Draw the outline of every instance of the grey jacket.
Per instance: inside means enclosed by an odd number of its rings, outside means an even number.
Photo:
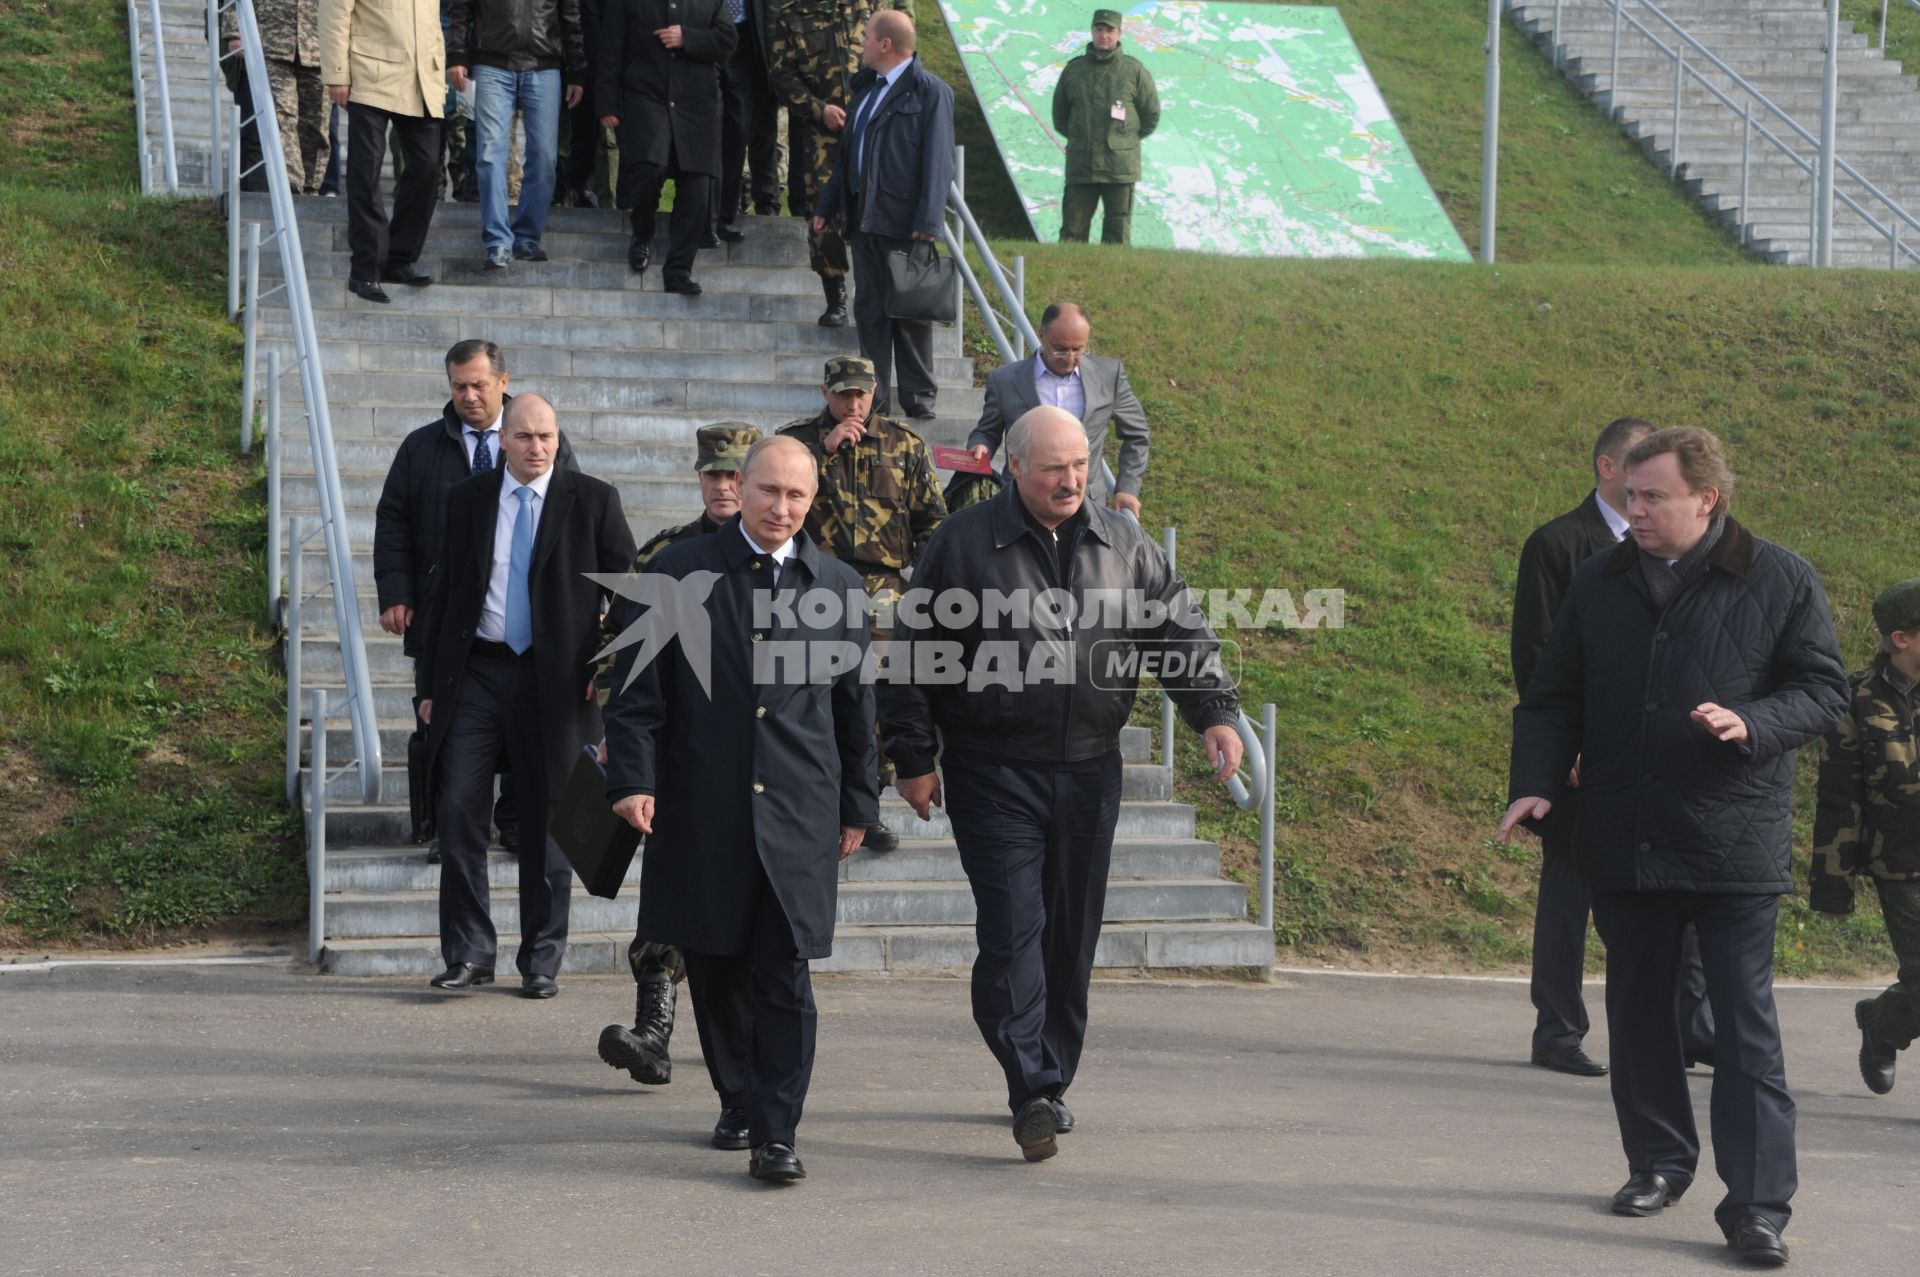
[[[1104,504],[1108,499],[1098,462],[1110,425],[1122,440],[1116,476],[1117,491],[1137,496],[1141,490],[1151,444],[1145,411],[1130,386],[1121,360],[1093,354],[1083,355],[1079,369],[1087,400],[1081,417],[1087,431],[1091,466],[1090,496]],[[985,445],[992,454],[1000,449],[1004,434],[1015,420],[1040,403],[1035,386],[1036,355],[1001,367],[989,375],[982,414],[966,446]]]

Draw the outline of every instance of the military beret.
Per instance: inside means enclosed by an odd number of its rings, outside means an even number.
[[[825,364],[824,382],[830,392],[837,393],[849,390],[873,391],[877,383],[873,361],[860,356],[846,355],[828,359]]]
[[[1872,605],[1872,613],[1877,628],[1884,635],[1889,635],[1895,631],[1914,633],[1920,632],[1920,576],[1899,582],[1882,592]]]
[[[1093,14],[1091,26],[1103,26],[1116,30],[1121,30],[1123,23],[1121,12],[1111,9],[1098,9]]]
[[[760,428],[744,422],[730,421],[701,426],[697,431],[698,453],[695,468],[696,472],[719,471],[737,471],[741,469],[748,450],[761,436]]]

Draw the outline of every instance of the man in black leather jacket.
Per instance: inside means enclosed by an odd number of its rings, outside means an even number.
[[[1029,1162],[1054,1155],[1056,1135],[1073,1127],[1062,1097],[1073,1081],[1085,1036],[1087,999],[1122,789],[1118,737],[1135,699],[1140,656],[1177,651],[1194,674],[1162,680],[1188,724],[1206,737],[1209,761],[1223,780],[1240,765],[1239,698],[1218,662],[1219,645],[1162,553],[1131,518],[1085,501],[1089,460],[1085,428],[1070,412],[1042,405],[1018,419],[1006,440],[1013,483],[997,497],[948,516],[927,545],[896,618],[893,658],[920,665],[918,645],[947,644],[969,676],[942,686],[881,682],[882,720],[900,794],[923,820],[942,799],[942,779],[934,775],[937,730],[953,834],[976,899],[979,954],[971,980],[974,1018],[1006,1076],[1015,1137]]]

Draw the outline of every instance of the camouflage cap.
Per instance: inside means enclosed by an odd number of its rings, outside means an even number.
[[[1920,576],[1902,581],[1883,591],[1872,605],[1872,613],[1877,628],[1884,636],[1895,632],[1920,633]]]
[[[1091,23],[1092,26],[1104,26],[1117,31],[1122,29],[1123,22],[1121,12],[1111,9],[1099,9],[1094,12]]]
[[[854,355],[832,357],[825,362],[824,383],[830,392],[837,393],[849,390],[874,391],[876,384],[875,366],[870,359]]]
[[[697,432],[698,452],[695,468],[696,472],[740,470],[749,449],[761,436],[760,428],[744,422],[728,421],[700,427]]]

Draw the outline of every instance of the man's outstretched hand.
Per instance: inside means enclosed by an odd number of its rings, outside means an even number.
[[[1512,841],[1515,828],[1524,820],[1539,820],[1545,818],[1552,808],[1552,803],[1547,799],[1535,797],[1523,797],[1512,803],[1498,830],[1497,841],[1504,844]]]

